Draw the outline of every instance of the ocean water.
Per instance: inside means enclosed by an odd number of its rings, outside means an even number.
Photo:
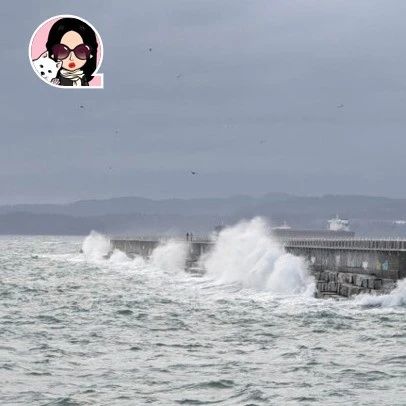
[[[185,243],[170,242],[158,248],[148,262],[140,258],[130,259],[117,251],[108,259],[102,258],[110,244],[101,235],[93,234],[86,239],[67,237],[0,237],[0,405],[300,405],[406,405],[406,287],[401,284],[396,292],[383,298],[365,297],[349,300],[319,300],[312,297],[313,281],[301,260],[286,254],[264,235],[263,224],[258,222],[243,225],[222,235],[214,253],[204,260],[208,271],[203,277],[184,273]]]

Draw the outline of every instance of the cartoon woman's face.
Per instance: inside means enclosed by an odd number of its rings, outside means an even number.
[[[79,59],[74,51],[76,47],[84,45],[82,37],[77,32],[73,31],[68,31],[70,32],[65,33],[62,38],[60,43],[66,46],[70,51],[68,56],[64,59],[62,59],[62,68],[67,70],[72,71],[82,68],[85,64],[87,60],[85,59]]]

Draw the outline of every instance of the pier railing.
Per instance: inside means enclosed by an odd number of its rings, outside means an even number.
[[[213,239],[208,236],[193,236],[192,238],[188,238],[180,236],[162,236],[152,235],[148,236],[142,235],[144,236],[117,236],[111,237],[111,241],[154,241],[165,242],[172,241],[185,242],[190,241],[188,242],[205,243],[213,243]]]
[[[323,239],[317,238],[304,238],[300,239],[294,238],[280,238],[276,240],[282,245],[288,248],[310,248],[333,249],[363,250],[384,251],[406,251],[406,240],[402,239],[379,239],[345,238],[341,239],[327,238]],[[111,241],[143,241],[166,242],[170,241],[189,242],[207,244],[213,244],[215,239],[205,236],[193,236],[190,240],[185,237],[177,236],[159,236],[153,235],[147,236],[128,236],[112,237]]]
[[[337,249],[362,250],[385,251],[406,251],[406,240],[396,239],[320,239],[289,239],[282,242],[284,246],[292,248],[314,248]]]

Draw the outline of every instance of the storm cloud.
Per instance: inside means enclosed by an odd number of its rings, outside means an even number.
[[[86,198],[134,195],[156,198],[220,196],[235,194],[261,195],[273,191],[301,194],[350,193],[406,197],[402,182],[406,167],[405,159],[406,89],[405,25],[406,3],[400,0],[300,0],[278,1],[207,0],[67,1],[19,1],[2,1],[0,24],[2,54],[1,61],[0,203],[35,202],[58,202]],[[105,89],[98,91],[65,91],[48,87],[35,76],[28,61],[27,48],[32,32],[44,20],[57,14],[75,14],[87,19],[99,30],[105,44],[105,57],[101,71],[105,76]]]

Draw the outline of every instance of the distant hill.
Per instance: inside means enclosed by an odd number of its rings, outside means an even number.
[[[394,224],[394,220],[406,219],[406,199],[395,199],[380,197],[341,195],[329,195],[318,197],[307,197],[278,193],[271,193],[260,197],[236,196],[225,198],[185,199],[170,199],[156,200],[138,197],[123,197],[95,200],[84,200],[66,204],[27,204],[0,206],[0,234],[86,234],[93,229],[112,234],[179,233],[190,231],[197,233],[208,233],[220,222],[227,224],[234,223],[240,219],[260,215],[268,218],[273,225],[279,225],[286,220],[291,227],[310,229],[324,229],[327,225],[327,220],[337,214],[350,220],[353,229],[360,235],[393,235],[406,236],[406,226]]]

